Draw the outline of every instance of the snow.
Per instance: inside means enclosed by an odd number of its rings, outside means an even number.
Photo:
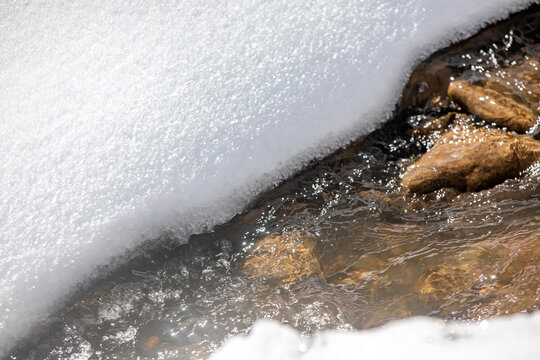
[[[474,359],[504,360],[509,359],[537,359],[540,352],[540,312],[532,315],[522,314],[469,323],[459,322],[446,322],[430,318],[419,317],[392,322],[382,328],[352,332],[325,331],[310,337],[302,337],[295,330],[271,320],[259,320],[253,327],[249,335],[245,337],[235,337],[230,340],[209,359],[212,360],[244,359],[273,360],[318,360],[331,359],[335,360],[359,358],[374,360],[400,359],[404,360],[437,359],[441,360]]]

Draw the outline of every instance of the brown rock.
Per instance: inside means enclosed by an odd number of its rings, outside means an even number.
[[[533,109],[539,110],[540,102],[540,62],[535,59],[527,59],[522,62],[510,67],[499,69],[488,78],[482,81],[483,85],[504,95],[515,99],[524,103]]]
[[[430,301],[439,301],[444,300],[456,293],[462,290],[463,286],[462,281],[468,276],[462,270],[456,267],[451,267],[443,265],[439,265],[429,269],[419,278],[414,286],[421,295],[427,296]]]
[[[509,314],[526,310],[530,311],[539,310],[540,288],[540,236],[534,227],[527,229],[520,229],[512,233],[496,236],[475,244],[457,254],[454,260],[448,261],[448,265],[440,265],[435,269],[439,280],[443,267],[445,275],[452,274],[452,287],[446,286],[445,282],[434,282],[430,279],[434,276],[429,271],[417,282],[419,293],[433,300],[434,296],[443,301],[453,298],[441,312],[441,316],[453,316],[457,313],[462,313],[465,318],[481,319],[490,316]],[[474,296],[482,301],[469,303],[466,307],[464,299]]]
[[[156,349],[161,343],[161,339],[157,336],[151,336],[146,339],[142,345],[143,350],[144,348],[145,353],[150,353]]]
[[[520,133],[524,133],[537,123],[538,117],[536,113],[528,107],[519,103],[512,99],[503,95],[495,90],[487,89],[461,81],[453,81],[448,88],[448,96],[452,99],[459,103],[469,112],[489,122],[493,122],[499,125]]]
[[[251,276],[258,277],[268,280],[278,280],[284,284],[294,284],[307,277],[315,274],[320,275],[321,272],[318,261],[313,252],[316,240],[298,231],[290,231],[282,234],[274,233],[268,235],[256,243],[254,247],[249,252],[243,266],[242,271]]]
[[[399,112],[403,112],[407,109],[418,108],[423,108],[427,111],[437,111],[445,110],[449,108],[446,96],[446,90],[448,86],[450,77],[453,75],[451,69],[447,61],[433,60],[435,61],[425,62],[416,67],[410,77],[408,82],[403,90],[402,99]]]
[[[444,134],[435,144],[431,150],[426,153],[414,164],[407,170],[402,180],[403,187],[410,192],[421,193],[428,193],[446,187],[456,188],[461,191],[477,191],[491,187],[507,179],[516,177],[529,166],[540,159],[540,143],[529,136],[509,134],[501,130],[481,128],[477,129],[466,125],[456,127]]]
[[[457,125],[472,125],[473,121],[471,116],[466,114],[454,112],[450,112],[440,117],[432,119],[417,125],[412,131],[412,135],[418,138],[425,140],[429,140],[432,142],[436,141],[443,134],[444,134],[449,127],[454,124]]]
[[[414,128],[412,134],[418,137],[430,137],[435,132],[444,132],[448,128],[449,124],[453,121],[457,114],[458,113],[451,112],[441,117],[429,120],[423,123],[418,125],[418,127]]]

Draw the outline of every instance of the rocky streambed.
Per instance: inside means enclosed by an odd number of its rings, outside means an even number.
[[[432,56],[414,70],[393,119],[382,128],[330,156],[263,195],[242,215],[206,234],[192,236],[188,244],[178,246],[164,234],[159,247],[149,245],[136,251],[129,263],[80,290],[63,309],[51,317],[10,355],[10,359],[206,358],[229,336],[246,333],[257,318],[277,319],[307,333],[323,329],[366,329],[397,319],[421,314],[445,319],[478,320],[492,316],[540,310],[540,141],[538,137],[540,106],[540,8],[536,6]]]

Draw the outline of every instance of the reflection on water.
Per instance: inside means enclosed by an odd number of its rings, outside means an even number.
[[[373,327],[394,319],[417,315],[428,315],[448,319],[481,319],[488,316],[540,310],[540,164],[530,168],[522,179],[508,181],[491,189],[475,193],[466,193],[445,189],[423,196],[404,195],[399,187],[400,176],[411,161],[430,142],[411,138],[408,127],[428,116],[441,114],[456,107],[441,92],[451,77],[482,83],[530,105],[538,106],[538,77],[524,76],[519,69],[540,57],[538,33],[539,13],[536,6],[532,11],[434,57],[413,74],[397,118],[380,130],[340,151],[261,197],[251,210],[208,234],[192,236],[187,245],[140,250],[131,262],[79,292],[72,301],[31,338],[22,343],[11,359],[64,359],[205,358],[228,337],[247,332],[256,319],[273,317],[306,333],[329,328],[348,329]]]

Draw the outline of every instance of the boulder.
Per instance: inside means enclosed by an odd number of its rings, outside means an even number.
[[[466,111],[488,122],[493,123],[519,133],[524,133],[534,126],[538,120],[538,116],[533,110],[509,97],[503,95],[497,91],[473,85],[463,81],[453,81],[448,88],[448,96],[453,100],[457,102],[464,107]]]
[[[540,142],[530,136],[513,134],[498,129],[478,128],[465,124],[453,128],[443,135],[428,152],[423,155],[411,166],[407,170],[402,179],[402,184],[405,190],[416,193],[428,193],[446,187],[454,188],[463,191],[477,191],[488,188],[500,183],[509,178],[515,178],[524,170],[532,164],[540,159]]]

